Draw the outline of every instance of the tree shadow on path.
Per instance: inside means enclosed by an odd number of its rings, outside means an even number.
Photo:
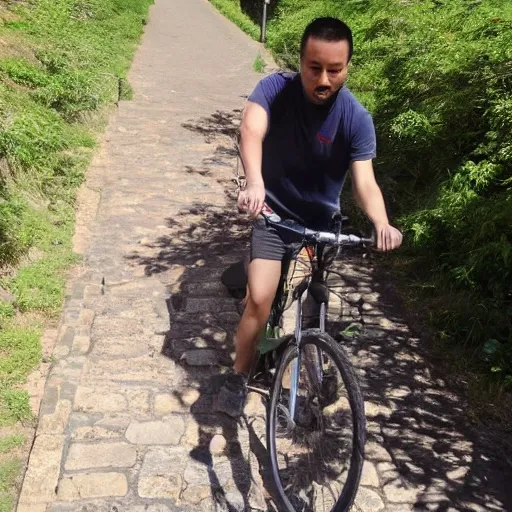
[[[339,262],[331,278],[332,295],[330,321],[330,332],[335,336],[352,321],[363,327],[359,336],[344,339],[343,343],[361,378],[368,421],[367,459],[371,467],[365,473],[362,486],[381,497],[387,510],[475,511],[485,510],[512,511],[512,495],[506,488],[512,477],[510,434],[498,438],[465,421],[465,401],[450,389],[436,368],[426,340],[414,333],[414,323],[409,323],[391,286],[374,272],[373,265],[366,259],[350,256]],[[234,151],[225,139],[205,162],[204,168],[187,167],[185,173],[198,175],[204,180],[217,180],[224,188],[229,203],[194,203],[167,220],[168,233],[152,242],[153,255],[132,257],[135,263],[143,266],[147,275],[158,276],[168,288],[170,325],[162,352],[186,370],[186,381],[173,393],[190,412],[198,427],[191,455],[208,467],[211,493],[222,510],[244,510],[253,508],[256,472],[250,452],[256,453],[261,467],[266,463],[260,428],[245,428],[225,416],[213,414],[213,404],[221,382],[220,375],[231,364],[234,331],[239,320],[236,301],[229,296],[220,281],[221,274],[230,265],[246,255],[250,224],[238,215],[234,206]],[[207,122],[187,125],[213,142],[217,131],[236,141],[236,119],[239,113],[218,113]],[[261,505],[266,501],[261,496],[255,496]],[[264,421],[263,417],[254,417],[256,424]],[[364,502],[359,502],[359,508],[366,511]]]
[[[359,336],[344,339],[343,343],[361,377],[368,421],[367,459],[373,463],[377,469],[379,484],[388,503],[389,510],[407,503],[414,510],[458,511],[481,510],[512,510],[512,495],[507,488],[512,479],[512,467],[509,462],[512,443],[510,434],[502,433],[499,438],[466,421],[464,399],[450,389],[435,364],[426,338],[413,332],[414,325],[406,321],[406,313],[400,306],[401,302],[390,282],[376,272],[367,259],[352,257],[339,264],[339,274],[331,277],[333,291],[341,296],[342,316],[331,318],[330,329],[336,337],[350,319],[363,328]]]
[[[230,262],[238,261],[246,250],[249,225],[240,221],[236,210],[231,213],[214,205],[194,204],[171,219],[167,219],[168,233],[151,244],[158,249],[157,257],[137,257],[137,262],[144,266],[147,275],[158,275],[168,286],[169,295],[168,304],[171,325],[161,352],[186,370],[187,379],[178,390],[174,390],[174,396],[186,406],[190,406],[190,412],[198,426],[196,445],[190,453],[193,458],[207,466],[209,475],[212,495],[222,510],[249,510],[249,494],[251,487],[248,447],[239,438],[239,426],[235,420],[213,412],[214,400],[222,382],[222,372],[231,365],[231,354],[233,350],[233,334],[238,321],[237,301],[229,296],[220,282],[220,275]],[[235,482],[236,489],[229,489],[230,478]],[[227,445],[223,450],[224,439]]]

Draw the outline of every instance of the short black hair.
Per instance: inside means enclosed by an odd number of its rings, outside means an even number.
[[[305,48],[309,38],[315,38],[324,41],[332,42],[343,41],[347,41],[349,45],[349,62],[353,53],[353,42],[351,29],[342,21],[336,18],[330,17],[322,17],[314,20],[307,26],[302,37],[300,49],[300,57],[304,57]]]

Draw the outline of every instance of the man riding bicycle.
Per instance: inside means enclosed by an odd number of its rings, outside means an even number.
[[[351,29],[336,18],[318,18],[308,25],[301,40],[299,73],[274,73],[261,80],[249,97],[242,118],[240,151],[246,178],[246,187],[238,196],[238,208],[256,218],[252,232],[246,303],[235,337],[236,356],[233,370],[228,376],[218,398],[217,410],[237,418],[242,412],[246,397],[246,381],[255,354],[258,338],[266,324],[281,274],[281,264],[287,246],[281,235],[259,215],[263,207],[269,207],[284,219],[292,219],[312,229],[328,230],[334,213],[340,210],[339,198],[346,175],[350,171],[354,198],[373,224],[376,232],[376,249],[388,252],[401,246],[402,234],[389,223],[382,194],[374,175],[372,160],[376,155],[376,136],[371,116],[344,85],[353,49]]]

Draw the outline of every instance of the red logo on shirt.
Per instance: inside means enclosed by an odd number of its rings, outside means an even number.
[[[317,138],[321,144],[331,144],[332,142],[332,140],[326,136],[320,133],[317,134]]]

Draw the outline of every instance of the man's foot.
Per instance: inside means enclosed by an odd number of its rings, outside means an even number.
[[[226,375],[226,379],[218,394],[214,407],[216,412],[221,412],[233,418],[237,418],[242,415],[246,400],[247,394],[246,380],[243,375],[233,371]]]

